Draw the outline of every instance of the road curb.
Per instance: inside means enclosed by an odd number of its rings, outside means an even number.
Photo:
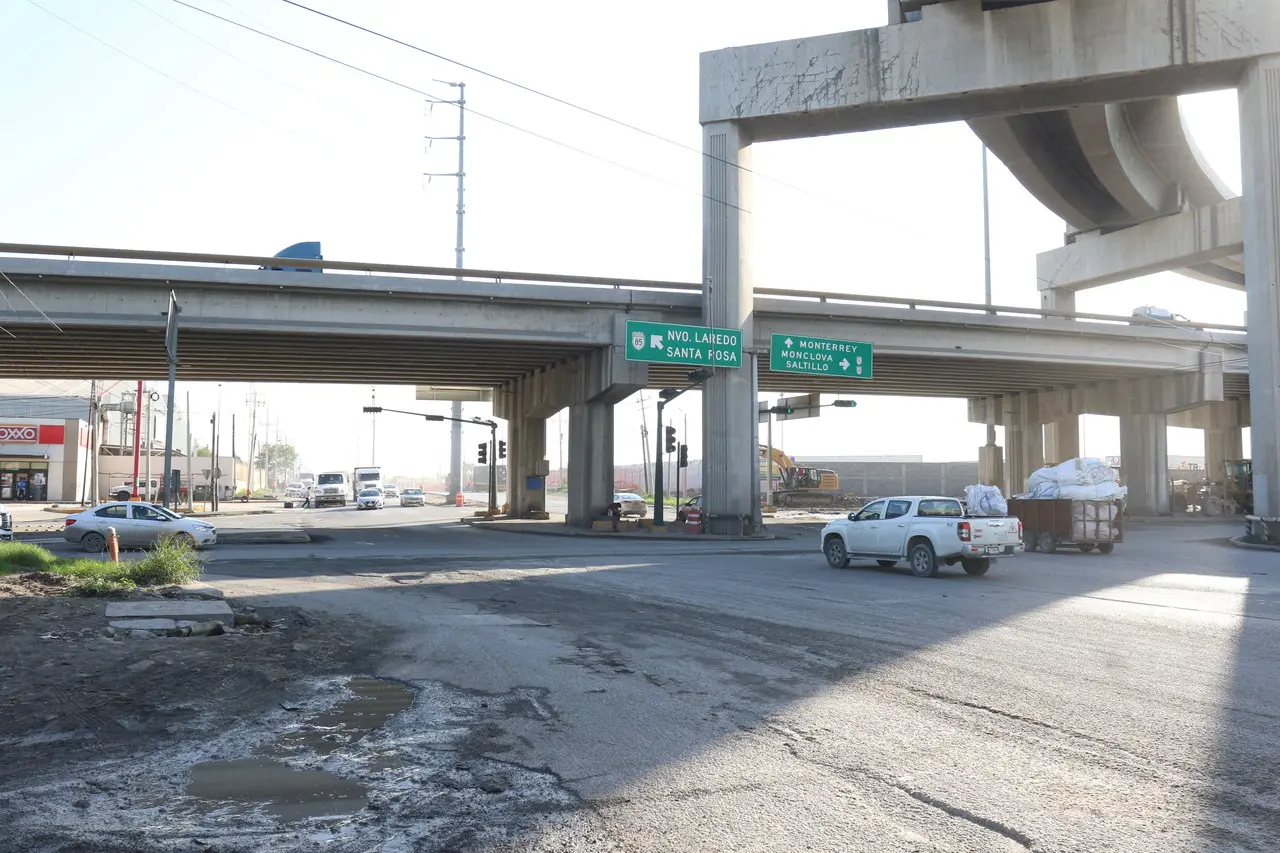
[[[1242,549],[1273,552],[1280,552],[1280,546],[1256,543],[1252,543],[1245,541],[1244,537],[1232,537],[1229,541],[1234,546]]]
[[[566,538],[623,539],[670,543],[721,542],[746,542],[787,541],[787,537],[779,537],[772,534],[760,537],[727,536],[702,534],[691,535],[683,534],[659,534],[582,530],[566,527],[559,529],[532,529],[528,527],[517,528],[510,522],[492,522],[464,516],[461,522],[472,527],[507,533],[548,536]]]

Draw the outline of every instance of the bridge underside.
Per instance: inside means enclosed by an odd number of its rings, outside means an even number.
[[[288,333],[254,333],[191,329],[181,333],[178,378],[185,381],[228,381],[430,385],[444,387],[498,387],[544,369],[571,362],[598,348],[572,344],[520,343],[410,337]],[[762,366],[758,383],[762,392],[802,392],[966,398],[1018,393],[1124,378],[1158,378],[1174,371],[1080,364],[1061,361],[965,358],[877,353],[872,381],[773,372]],[[60,332],[47,324],[39,327],[5,326],[15,337],[0,334],[0,361],[7,377],[54,379],[126,378],[159,381],[168,377],[162,328],[76,327]],[[649,387],[684,387],[690,367],[651,365]],[[1248,375],[1228,372],[1223,380],[1226,397],[1248,396]]]

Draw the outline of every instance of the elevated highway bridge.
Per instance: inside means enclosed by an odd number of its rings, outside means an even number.
[[[282,262],[272,258],[0,244],[0,267],[16,286],[0,310],[0,356],[7,376],[53,378],[123,377],[162,380],[167,374],[163,336],[169,291],[175,291],[180,305],[180,380],[416,384],[449,387],[498,387],[577,360],[589,352],[623,345],[623,321],[636,318],[699,325],[703,299],[700,284],[467,270],[457,279],[452,269],[319,261],[326,273],[258,269]],[[771,332],[867,341],[875,344],[875,375],[870,381],[773,373],[762,358],[760,390],[955,397],[995,396],[1127,378],[1156,380],[1173,374],[1220,373],[1225,396],[1248,395],[1243,327],[1198,324],[1136,325],[1129,318],[1010,306],[993,306],[758,287],[754,307],[754,347],[766,355]],[[653,388],[684,384],[685,368],[651,365],[643,384]]]

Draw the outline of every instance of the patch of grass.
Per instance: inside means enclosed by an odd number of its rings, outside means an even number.
[[[43,572],[67,578],[71,582],[70,591],[76,594],[92,596],[124,592],[143,586],[157,586],[189,583],[198,579],[202,572],[199,557],[189,544],[163,540],[140,560],[115,563],[90,557],[60,558],[45,549],[26,543],[0,543],[0,573],[29,572]]]

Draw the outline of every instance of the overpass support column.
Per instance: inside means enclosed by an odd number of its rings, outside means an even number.
[[[1167,430],[1167,416],[1163,414],[1132,414],[1120,416],[1121,471],[1123,484],[1128,487],[1127,515],[1139,517],[1153,517],[1169,513]]]
[[[708,326],[743,330],[744,347],[753,347],[753,290],[749,264],[750,140],[737,122],[717,122],[703,126],[703,210],[703,321]],[[744,353],[744,363],[736,367],[718,367],[703,387],[703,419],[705,531],[717,534],[737,534],[752,524],[759,509],[757,503],[758,480],[756,400],[750,354]]]
[[[614,407],[612,402],[590,402],[572,406],[569,411],[568,524],[575,527],[589,527],[612,501],[614,484]]]
[[[1223,463],[1227,460],[1243,458],[1242,427],[1236,427],[1210,428],[1204,430],[1205,464],[1206,479],[1212,482],[1222,481],[1224,477]]]
[[[1245,73],[1238,88],[1242,154],[1244,246],[1251,404],[1251,439],[1255,512],[1263,516],[1280,515],[1280,289],[1280,87],[1280,56],[1272,56],[1255,62]]]
[[[1073,416],[1046,424],[1044,428],[1044,439],[1045,443],[1044,456],[1046,462],[1053,463],[1061,463],[1080,456],[1080,439],[1079,416]]]
[[[1032,472],[1044,465],[1043,427],[1027,410],[1027,401],[1024,395],[1011,395],[1003,398],[1003,422],[1005,426],[1005,495],[1010,496],[1022,493],[1025,489],[1026,481]]]
[[[545,458],[546,438],[546,419],[539,417],[525,417],[517,414],[508,421],[507,492],[509,505],[509,514],[513,517],[527,517],[535,513],[543,513],[546,509],[545,482],[542,489],[528,490],[526,481],[528,477],[539,476],[545,477],[548,471],[548,464]]]

